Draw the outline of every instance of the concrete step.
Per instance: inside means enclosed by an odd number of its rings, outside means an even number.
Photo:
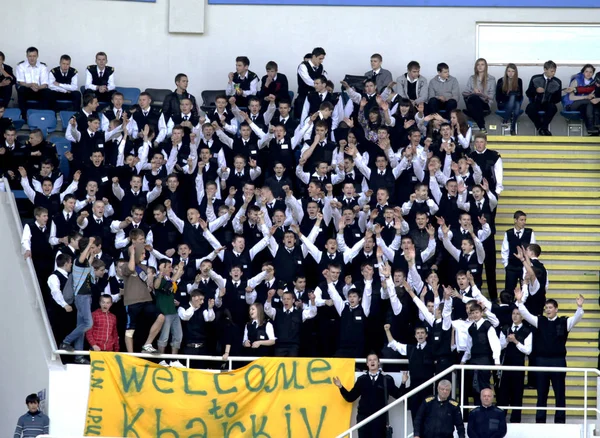
[[[594,218],[578,217],[577,218],[565,216],[560,218],[558,221],[556,217],[538,217],[534,216],[527,218],[527,226],[535,228],[540,225],[555,225],[559,224],[567,226],[577,226],[581,225],[588,226],[593,226],[598,224],[598,219]],[[505,214],[503,215],[499,215],[496,219],[496,226],[503,228],[506,226],[514,226],[514,221],[512,215]],[[527,209],[526,204],[522,204],[525,212]]]
[[[565,190],[573,188],[593,188],[598,186],[596,181],[578,180],[570,181],[566,181],[549,178],[542,178],[535,180],[509,179],[504,181],[503,185],[506,187],[515,187],[519,190],[528,187],[536,189],[548,189],[556,187]],[[600,153],[599,155],[599,161],[600,159]]]
[[[586,145],[590,145],[600,147],[598,138],[592,137],[576,136],[578,137],[562,136],[550,136],[546,137],[538,136],[520,136],[517,138],[509,136],[490,136],[488,138],[488,147],[493,149],[492,145],[498,144],[502,146],[506,145],[515,144],[521,145],[538,144],[543,143],[545,147],[556,145],[560,145],[566,149],[569,149]]]
[[[526,203],[527,205],[538,206],[538,205],[543,206],[555,205],[559,206],[568,206],[573,204],[573,199],[569,198],[553,198],[547,199],[531,198],[527,198]],[[514,191],[504,191],[501,196],[501,200],[500,205],[503,207],[512,206],[523,207],[524,200],[518,192]],[[578,199],[576,203],[580,206],[591,206],[600,207],[600,198],[596,199]]]
[[[555,171],[551,170],[537,171],[532,171],[508,170],[504,172],[504,178],[516,178],[521,177],[534,178],[542,180],[546,178],[567,179],[582,179],[587,178],[596,180],[600,180],[600,171],[596,170],[592,171],[578,172],[573,172]],[[600,170],[600,163],[598,167]]]
[[[549,271],[549,277],[551,285],[556,285],[560,283],[595,283],[597,286],[599,281],[599,276],[598,272],[592,273],[588,275],[584,274],[577,274],[573,275],[565,274],[558,274],[554,275],[552,271]],[[497,279],[503,281],[505,278],[505,272],[497,269]],[[484,272],[483,278],[486,279],[486,276]]]
[[[555,170],[593,171],[598,170],[599,166],[597,162],[593,160],[585,162],[569,161],[558,161],[556,162],[548,160],[541,162],[517,159],[503,159],[503,166],[504,170],[514,169],[517,170],[527,169],[544,170],[554,169]]]

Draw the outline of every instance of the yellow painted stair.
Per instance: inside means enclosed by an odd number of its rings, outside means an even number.
[[[569,334],[567,362],[570,367],[596,368],[598,361],[598,339],[600,327],[600,307],[598,303],[600,260],[600,142],[595,137],[513,137],[489,136],[488,147],[499,152],[503,160],[505,189],[500,196],[496,220],[497,233],[496,237],[498,262],[497,269],[498,291],[504,288],[504,270],[500,260],[500,250],[505,230],[513,227],[513,215],[516,210],[522,210],[527,213],[527,225],[535,230],[537,242],[543,248],[541,258],[549,272],[550,286],[547,296],[557,299],[561,315],[571,316],[576,310],[575,298],[581,293],[586,296],[584,320]],[[567,376],[567,406],[583,406],[584,388],[583,374]],[[596,376],[588,377],[588,401],[590,406],[596,406]],[[524,399],[524,405],[535,406],[536,392],[527,388]],[[533,421],[534,411],[524,410],[525,421]],[[583,412],[567,412],[569,418],[583,418]],[[550,391],[549,407],[555,402]],[[595,418],[595,413],[589,413],[590,418]]]

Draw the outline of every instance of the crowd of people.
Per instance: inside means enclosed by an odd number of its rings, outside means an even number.
[[[298,98],[290,102],[288,80],[271,61],[261,79],[249,69],[249,58],[239,56],[224,93],[216,96],[214,107],[201,107],[188,90],[188,76],[178,73],[174,92],[165,99],[162,111],[152,105],[152,95],[142,92],[136,105],[126,109],[104,52],[86,70],[86,93],[77,94],[77,73],[66,54],[50,72],[38,59],[38,49],[30,48],[14,74],[8,66],[2,65],[4,102],[14,81],[18,84],[19,105],[25,113],[30,98],[52,107],[58,99],[84,104],[66,126],[68,173],[60,173],[56,150],[40,130],[31,130],[27,144],[18,144],[15,126],[3,125],[5,142],[0,148],[0,171],[13,189],[23,190],[34,207],[34,220],[23,225],[22,249],[34,264],[57,344],[63,350],[181,352],[188,355],[310,357],[362,357],[373,350],[385,358],[408,358],[411,385],[419,385],[455,363],[524,365],[565,366],[567,334],[583,316],[583,296],[577,299],[578,309],[574,317],[557,317],[558,303],[546,297],[549,280],[533,230],[526,227],[526,213],[515,211],[513,228],[498,231],[494,220],[504,184],[501,154],[487,147],[484,116],[495,98],[514,131],[524,94],[530,98],[526,111],[542,135],[550,135],[548,127],[563,92],[570,106],[585,113],[589,133],[597,126],[599,91],[592,66],[585,66],[564,91],[552,61],[545,62],[543,74],[534,76],[525,92],[515,64],[509,64],[498,84],[488,72],[486,60],[479,59],[462,93],[445,63],[438,64],[438,73],[428,84],[415,61],[395,83],[376,53],[362,81],[341,81],[343,92],[337,95],[324,67],[325,49],[315,48],[298,67]],[[557,373],[529,374],[528,385],[537,380],[538,406],[545,406],[551,380],[558,406],[565,406],[564,374]],[[495,379],[503,404],[521,406],[525,373],[507,372]],[[468,372],[467,394],[477,400],[491,384],[491,371]],[[504,290],[497,292],[495,234],[504,235],[500,257],[506,271]],[[427,392],[411,397],[414,425]],[[476,134],[467,122],[466,111],[480,128]],[[557,411],[554,421],[565,422],[565,411]],[[161,362],[165,366],[182,367],[180,361]],[[537,411],[537,421],[546,421],[546,411]],[[520,422],[520,411],[512,411],[511,421]],[[457,109],[462,94],[467,110]],[[487,296],[482,294],[485,268]],[[87,363],[85,356],[76,356],[77,363]]]

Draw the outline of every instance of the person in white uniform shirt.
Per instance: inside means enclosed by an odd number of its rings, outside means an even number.
[[[39,52],[37,48],[33,47],[29,47],[26,51],[27,60],[19,63],[16,69],[16,78],[18,86],[17,90],[18,96],[19,106],[23,118],[26,119],[27,113],[27,109],[29,109],[29,101],[37,101],[36,109],[50,109],[50,93],[48,87],[48,69],[45,63],[38,61]]]

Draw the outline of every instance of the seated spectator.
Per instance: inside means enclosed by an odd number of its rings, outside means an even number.
[[[269,61],[266,65],[266,75],[261,78],[261,87],[257,97],[263,100],[262,105],[264,110],[269,103],[270,102],[266,98],[273,95],[278,103],[283,99],[289,100],[289,92],[288,80],[286,75],[278,72],[278,67],[277,63],[273,61]]]
[[[206,120],[210,123],[216,122],[220,128],[226,132],[228,136],[234,137],[238,132],[238,121],[231,110],[228,110],[228,100],[226,95],[220,94],[215,99],[215,109],[208,110],[206,114]],[[192,114],[193,116],[193,109]]]
[[[493,438],[502,438],[507,436],[506,412],[494,405],[493,404],[493,390],[488,388],[483,390],[480,395],[481,405],[475,408],[470,414],[468,418],[468,424],[467,433],[470,438],[478,438],[482,437]]]
[[[3,52],[0,52],[0,101],[1,99],[0,105],[4,107],[8,106],[12,97],[13,87],[17,82],[11,66],[4,64],[5,56]]]
[[[106,132],[110,130],[109,127],[109,123],[113,120],[117,120],[122,121],[126,113],[125,109],[123,107],[124,99],[124,95],[116,90],[111,97],[111,105],[106,109],[102,112],[102,116],[101,122],[102,124],[101,129]]]
[[[585,124],[588,135],[596,135],[599,133],[598,126],[600,122],[600,98],[595,96],[596,88],[596,81],[593,77],[595,72],[594,66],[590,64],[585,64],[579,73],[571,77],[570,83],[566,93],[562,98],[563,108],[568,111],[579,111]]]
[[[93,115],[86,118],[87,129],[82,132],[82,128],[78,126],[75,118],[71,119],[65,133],[65,138],[72,142],[71,149],[71,153],[73,154],[74,164],[77,169],[88,163],[94,151],[103,148],[105,141],[105,133],[100,130],[100,121],[98,117]]]
[[[81,131],[85,131],[87,128],[87,120],[89,116],[99,117],[97,110],[99,105],[96,96],[92,93],[86,93],[83,97],[83,105],[80,111],[74,114],[71,119],[75,119],[76,124],[76,128]],[[68,130],[67,128],[64,129]]]
[[[250,60],[245,56],[238,56],[236,59],[236,73],[230,72],[228,76],[230,78],[226,88],[226,96],[235,96],[237,104],[244,107],[248,106],[248,97],[257,95],[259,80],[255,73],[249,70]]]
[[[442,111],[450,112],[457,108],[460,97],[460,92],[458,80],[449,74],[449,66],[445,63],[439,63],[437,66],[437,70],[438,74],[429,82],[428,93],[429,101],[428,99],[429,113],[434,114]]]
[[[523,99],[523,84],[521,78],[518,77],[518,70],[515,64],[509,63],[505,70],[504,77],[498,80],[496,88],[496,101],[499,110],[506,111],[502,123],[507,126],[510,122],[510,131],[511,135],[516,135],[516,125]]]
[[[546,136],[552,135],[549,130],[549,126],[557,111],[557,105],[561,100],[562,81],[555,77],[557,65],[552,61],[546,61],[543,66],[544,70],[542,74],[535,75],[531,77],[528,88],[525,93],[529,99],[529,103],[526,108],[526,112],[528,116],[534,124],[539,135]]]
[[[428,96],[427,79],[420,75],[420,64],[415,61],[410,61],[407,66],[407,72],[403,75],[397,78],[397,85],[396,89],[401,98],[410,100],[412,105],[415,106],[419,103],[426,102]]]
[[[374,81],[376,85],[376,90],[381,94],[387,86],[394,81],[393,80],[392,73],[388,70],[382,68],[382,57],[379,53],[375,53],[370,57],[371,70],[367,71],[364,75],[367,79],[370,79]]]
[[[17,138],[17,132],[13,125],[6,129],[3,136],[5,141],[0,146],[0,175],[5,176],[8,180],[11,188],[16,189],[20,189],[18,177],[18,167],[25,165],[25,155],[27,152],[25,145],[20,144]]]
[[[5,105],[0,99],[0,134],[3,134],[8,128],[13,127],[13,122],[11,118],[7,117],[5,117],[6,108],[8,104]]]
[[[71,109],[74,111],[79,111],[81,104],[81,94],[78,88],[78,83],[77,70],[71,67],[71,59],[69,55],[62,55],[60,59],[60,65],[50,70],[48,81],[50,92],[51,106],[54,111],[61,109],[57,105],[57,101],[62,100],[66,100],[71,101]]]
[[[110,103],[112,95],[115,90],[114,68],[110,66],[107,66],[107,55],[103,52],[98,52],[95,57],[96,65],[91,65],[87,66],[85,89],[93,91],[99,102],[106,103]]]
[[[17,66],[16,73],[17,89],[19,105],[23,119],[27,119],[27,110],[31,107],[28,101],[34,101],[38,102],[35,108],[44,109],[50,109],[50,95],[48,87],[48,70],[46,64],[39,61],[38,56],[39,56],[38,49],[34,47],[29,47],[26,52],[27,57],[27,61],[21,61]]]
[[[163,102],[162,112],[167,120],[169,119],[172,114],[178,112],[180,108],[180,99],[187,98],[192,101],[192,113],[197,116],[199,111],[197,102],[194,96],[187,92],[189,81],[187,75],[180,73],[175,76],[176,91],[166,96]]]
[[[100,308],[92,312],[92,328],[86,332],[86,339],[93,351],[110,351],[119,352],[119,336],[117,330],[117,317],[109,311],[113,303],[112,297],[107,294],[102,294],[100,298]]]
[[[482,132],[486,134],[485,117],[485,112],[490,110],[490,104],[493,100],[495,90],[496,82],[494,77],[488,74],[488,65],[486,59],[480,58],[475,62],[474,73],[469,79],[466,87],[462,94],[464,98],[468,113],[475,121]]]
[[[129,126],[129,132],[132,138],[142,137],[145,126],[148,125],[157,134],[155,146],[166,137],[166,123],[170,119],[164,119],[166,116],[158,109],[151,106],[152,99],[149,93],[142,92],[138,98],[139,110],[134,112],[132,116],[132,120]],[[178,100],[177,109],[170,110],[169,114],[175,114],[181,111],[180,101],[184,98]],[[160,123],[163,118],[165,121],[165,126]]]

